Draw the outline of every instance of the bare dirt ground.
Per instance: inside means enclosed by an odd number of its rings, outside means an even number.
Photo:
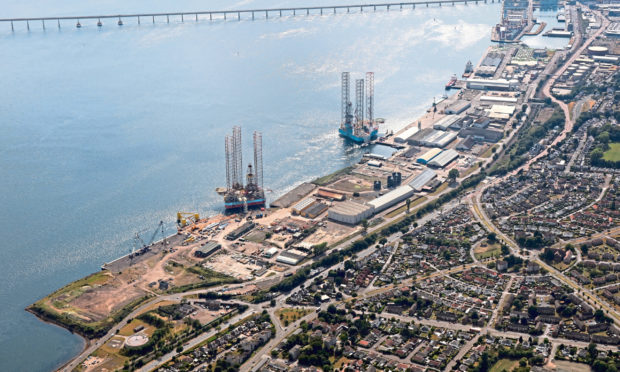
[[[329,245],[339,241],[355,232],[357,230],[361,231],[361,227],[350,226],[334,223],[336,222],[327,221],[324,226],[318,228],[316,232],[306,238],[303,242],[306,245],[313,246],[325,242]]]

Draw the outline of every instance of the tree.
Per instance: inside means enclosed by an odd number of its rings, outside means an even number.
[[[410,208],[411,202],[410,198],[407,198],[406,201],[407,213],[411,212],[410,211]]]
[[[529,317],[533,319],[534,317],[535,319],[538,314],[538,311],[536,306],[529,306],[528,309],[528,313]]]
[[[491,244],[495,243],[497,241],[497,237],[496,233],[492,232],[487,235],[487,238]]]
[[[367,231],[369,224],[367,219],[363,219],[362,222],[363,231]]]
[[[451,181],[451,182],[455,182],[459,175],[459,171],[456,169],[451,169],[448,174],[448,176]]]

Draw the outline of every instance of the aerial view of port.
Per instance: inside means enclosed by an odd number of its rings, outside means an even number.
[[[3,87],[0,91],[0,235],[0,371],[282,372],[286,371],[541,372],[618,372],[620,363],[620,2],[613,0],[422,0],[408,2],[337,0],[146,1],[6,0],[0,8],[0,48]]]

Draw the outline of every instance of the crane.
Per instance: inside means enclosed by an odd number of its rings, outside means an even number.
[[[143,254],[150,250],[150,248],[159,232],[161,232],[162,238],[162,242],[165,250],[167,243],[164,230],[164,222],[160,221],[153,233],[148,243],[143,240],[140,234],[141,232],[145,232],[147,230],[143,230],[140,232],[136,232],[134,238],[133,249],[130,258],[133,258],[134,256]]]

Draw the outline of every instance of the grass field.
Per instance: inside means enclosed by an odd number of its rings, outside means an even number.
[[[479,156],[482,158],[489,158],[493,153],[493,149],[496,149],[500,146],[496,144],[494,145],[489,147],[484,153]]]
[[[490,370],[490,372],[500,372],[504,370],[508,371],[509,372],[517,366],[519,362],[516,360],[505,359],[501,359],[496,362],[496,363]]]
[[[280,309],[276,311],[276,316],[283,322],[288,320],[289,323],[301,318],[312,311],[308,309],[288,308],[283,308],[285,309]]]
[[[609,144],[610,149],[604,153],[603,158],[604,160],[618,162],[616,161],[620,161],[620,143],[616,142]]]
[[[501,249],[500,245],[496,243],[496,244],[484,246],[484,247],[480,246],[474,249],[474,254],[477,259],[484,259],[495,256],[499,256],[501,253]]]

